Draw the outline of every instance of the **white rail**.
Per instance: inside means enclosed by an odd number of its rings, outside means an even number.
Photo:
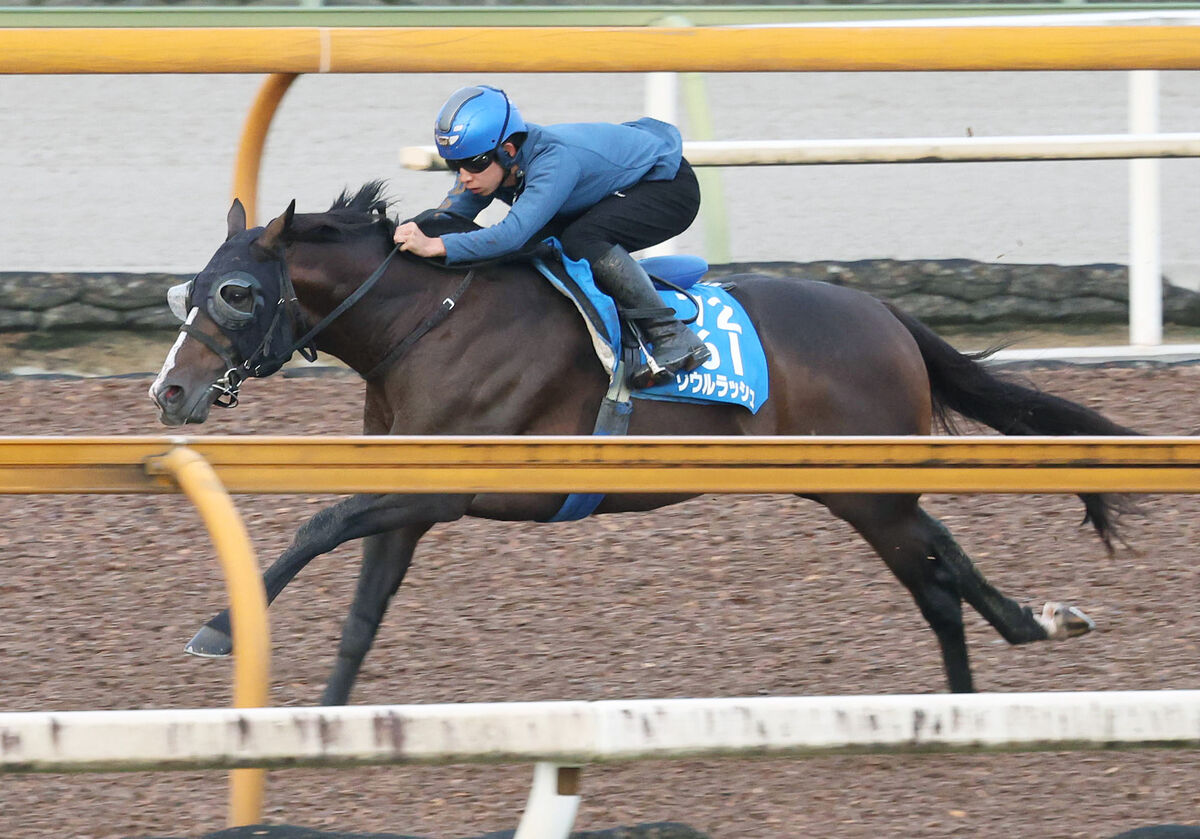
[[[156,769],[225,769],[236,767],[351,766],[379,764],[451,764],[541,761],[572,765],[648,759],[773,756],[813,757],[842,752],[869,753],[1103,749],[1123,747],[1200,747],[1200,690],[666,699],[329,707],[0,713],[0,772],[118,771]]]
[[[985,359],[984,364],[1000,366],[1011,364],[1050,362],[1059,362],[1083,365],[1125,361],[1139,361],[1165,363],[1188,363],[1200,361],[1200,343],[1177,344],[1073,347],[1041,348],[1018,348],[1002,350]]]
[[[0,713],[0,772],[104,771],[395,764],[536,763],[533,787],[517,838],[566,839],[580,799],[578,766],[598,762],[715,757],[809,757],[840,753],[971,752],[1200,746],[1200,691],[1133,691],[996,694],[727,698],[338,707]]]
[[[909,163],[1166,158],[1200,157],[1200,133],[1143,133],[1135,134],[871,139],[724,141],[684,141],[684,154],[693,166],[741,166]],[[425,171],[446,170],[445,164],[432,146],[404,147],[400,152],[400,162],[408,169]]]
[[[1161,344],[1162,337],[1161,210],[1160,167],[1157,161],[1142,159],[1130,163],[1129,211],[1130,225],[1129,304],[1130,344],[1142,346],[1155,346]],[[1157,131],[1159,126],[1159,77],[1156,71],[1134,71],[1129,74],[1130,111],[1129,116],[1129,129],[1132,133]]]

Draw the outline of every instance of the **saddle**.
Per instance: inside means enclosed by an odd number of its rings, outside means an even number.
[[[728,292],[734,286],[701,282],[709,264],[699,256],[675,255],[652,257],[639,261],[659,287],[663,301],[709,345],[714,357],[698,370],[678,374],[675,379],[662,385],[634,391],[629,388],[626,374],[641,362],[641,347],[630,324],[621,318],[615,302],[595,285],[589,263],[566,258],[557,239],[550,238],[500,261],[530,263],[552,286],[571,300],[582,317],[597,356],[609,376],[610,386],[601,404],[592,433],[597,435],[616,436],[626,434],[633,408],[632,398],[711,404],[715,402],[737,405],[756,414],[768,395],[767,361],[756,331],[742,305]],[[471,220],[442,211],[428,211],[414,219],[429,236],[480,228]],[[548,522],[575,521],[591,515],[605,497],[597,493],[571,493]]]
[[[642,361],[642,350],[631,325],[624,319],[612,298],[596,286],[588,262],[567,257],[557,239],[547,238],[509,256],[472,265],[520,262],[531,265],[574,304],[587,327],[595,353],[609,377],[611,385],[608,397],[617,405],[629,406],[629,397],[693,403],[731,403],[756,413],[768,396],[768,381],[765,355],[752,322],[739,301],[729,293],[735,285],[702,282],[709,266],[706,260],[695,255],[666,255],[639,260],[659,289],[664,305],[672,308],[679,320],[689,325],[713,352],[713,358],[697,370],[679,374],[667,383],[630,392],[624,377]],[[481,229],[473,220],[442,210],[429,210],[412,219],[430,236]],[[623,434],[631,408],[613,409],[619,412],[606,420],[602,413],[595,433]]]

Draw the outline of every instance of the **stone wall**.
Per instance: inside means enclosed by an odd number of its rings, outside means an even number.
[[[45,331],[80,328],[93,329],[178,329],[178,324],[166,306],[166,289],[189,278],[167,274],[117,273],[50,273],[0,272],[0,331]]]
[[[931,325],[1089,324],[1122,324],[1128,322],[1128,267],[1114,264],[1072,265],[996,264],[956,259],[948,260],[864,260],[851,262],[773,263],[746,263],[728,266],[714,266],[710,276],[722,276],[742,270],[816,280],[857,288],[894,303]],[[1172,285],[1164,277],[1163,322],[1184,325],[1200,325],[1200,293]]]
[[[931,325],[1090,324],[1121,324],[1128,321],[1128,272],[1125,266],[1106,264],[1074,266],[1042,265],[1001,265],[962,260],[865,260],[852,262],[771,263],[743,263],[714,266],[708,277],[721,279],[738,273],[757,272],[792,278],[808,278],[861,289],[895,303]],[[48,273],[0,272],[0,332],[84,329],[175,330],[178,326],[164,302],[167,288],[190,277],[159,273]],[[1200,294],[1167,283],[1164,298],[1164,322],[1182,325],[1200,325]]]

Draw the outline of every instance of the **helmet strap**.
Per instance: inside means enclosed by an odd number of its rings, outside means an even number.
[[[503,168],[507,169],[516,163],[516,154],[520,150],[515,144],[505,141],[498,146],[495,151],[497,160]],[[512,145],[514,152],[510,154],[509,150],[504,146]]]

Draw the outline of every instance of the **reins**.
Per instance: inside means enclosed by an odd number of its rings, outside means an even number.
[[[335,308],[280,354],[268,355],[270,344],[281,317],[298,303],[285,260],[281,259],[281,296],[272,319],[259,345],[251,355],[239,365],[234,363],[230,352],[211,337],[189,323],[180,327],[186,334],[197,339],[226,363],[226,373],[212,385],[219,393],[213,404],[219,407],[231,408],[237,406],[239,386],[248,378],[261,377],[277,370],[297,351],[310,362],[316,359],[314,339],[339,317],[363,298],[385,273],[400,248],[396,245],[367,279]],[[364,376],[364,380],[373,380],[410,349],[417,341],[447,318],[474,279],[475,271],[473,266],[452,293],[441,301],[435,310],[418,324],[374,366]],[[446,270],[450,266],[437,265]]]
[[[455,290],[439,304],[434,311],[412,330],[373,367],[362,377],[367,381],[374,380],[403,355],[425,334],[446,319],[475,277],[475,270],[480,267],[510,262],[522,258],[530,258],[538,252],[538,245],[512,254],[475,261],[454,267],[432,259],[423,260],[427,265],[442,270],[452,271],[462,267],[468,268],[468,272]],[[427,211],[416,217],[417,221],[433,212]]]
[[[307,361],[316,361],[316,351],[313,340],[335,320],[367,294],[385,272],[400,248],[396,245],[370,276],[350,295],[300,338],[292,342],[285,352],[277,355],[268,355],[270,345],[282,316],[299,303],[285,260],[281,257],[281,294],[274,314],[257,348],[240,365],[234,364],[230,353],[204,332],[185,322],[180,330],[198,340],[226,363],[226,373],[211,386],[220,392],[212,404],[225,408],[237,407],[239,386],[248,378],[261,377],[268,368],[271,373],[277,370],[298,350]]]
[[[351,294],[302,337],[293,343],[292,347],[287,354],[288,359],[294,352],[303,348],[313,349],[310,345],[315,337],[332,323],[338,317],[360,300],[369,291],[385,272],[392,260],[399,251],[399,245],[395,245],[382,262],[368,278]]]
[[[258,346],[242,364],[234,364],[232,353],[207,334],[187,323],[180,329],[199,341],[225,362],[226,373],[211,386],[219,392],[213,403],[219,407],[235,407],[238,403],[238,392],[241,384],[248,378],[263,377],[276,371],[298,351],[309,362],[316,360],[315,338],[370,291],[386,271],[400,249],[397,244],[367,279],[328,314],[279,354],[270,353],[270,348],[281,318],[290,314],[294,323],[302,322],[302,315],[292,311],[300,305],[285,260],[281,255],[280,297],[271,321]],[[445,320],[471,284],[479,267],[531,258],[539,252],[541,246],[535,245],[512,254],[451,267],[436,260],[424,260],[427,265],[443,270],[469,269],[459,285],[377,362],[363,377],[367,381],[375,380],[404,355],[426,334]],[[426,216],[431,216],[437,211],[427,211],[413,219],[419,221]]]
[[[367,381],[374,380],[412,347],[420,338],[447,318],[476,275],[473,267],[467,273],[456,289],[448,297],[444,298],[434,311],[413,329],[374,366],[363,378]]]

